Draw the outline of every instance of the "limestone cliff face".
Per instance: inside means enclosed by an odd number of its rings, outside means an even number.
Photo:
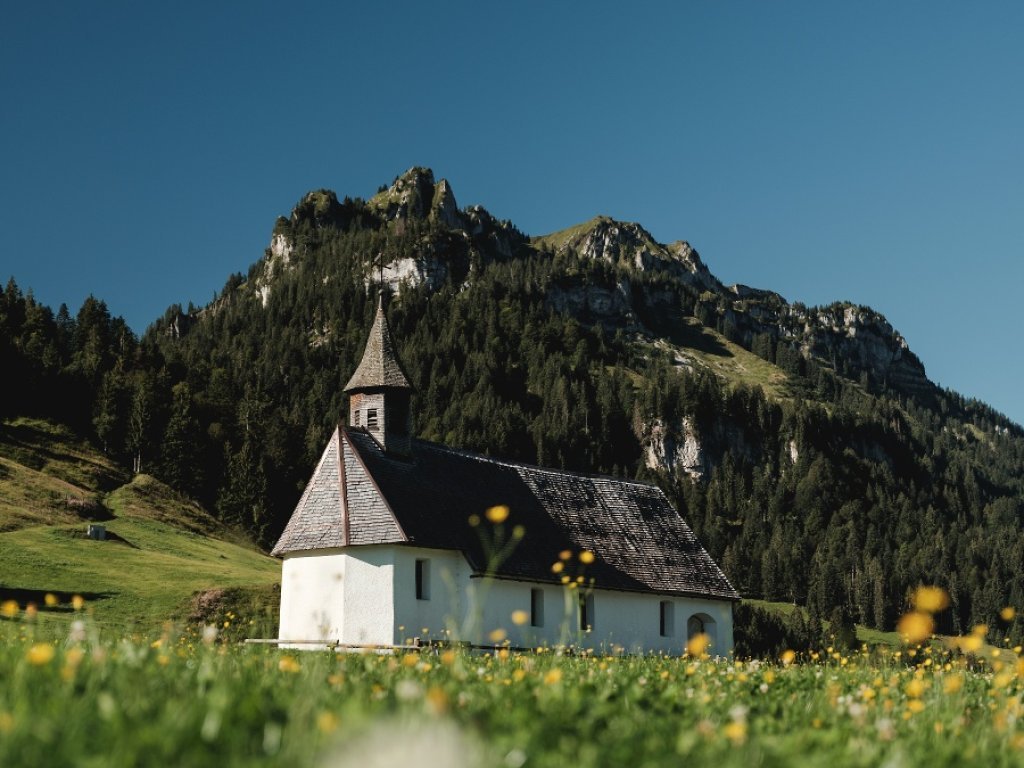
[[[866,372],[877,382],[883,382],[905,389],[917,389],[928,386],[924,368],[905,340],[882,315],[867,308],[846,304],[837,304],[829,307],[803,313],[798,316],[803,322],[798,338],[801,349],[806,356],[823,360],[837,367],[842,365]]]
[[[659,418],[651,423],[643,440],[645,464],[649,469],[662,470],[672,474],[684,474],[695,480],[703,480],[707,470],[705,454],[693,426],[692,420],[684,417],[676,430],[669,430]]]
[[[617,221],[607,217],[601,216],[583,225],[534,240],[538,244],[552,246],[559,252],[573,251],[583,258],[606,263],[639,273],[654,272],[667,274],[698,290],[721,290],[721,284],[704,265],[696,251],[684,240],[665,245],[656,242],[651,234],[637,223]]]
[[[631,328],[635,323],[631,287],[628,280],[623,280],[611,287],[587,285],[576,282],[570,282],[552,285],[548,290],[547,303],[558,312],[608,323],[623,323]]]
[[[426,285],[430,291],[436,290],[446,281],[448,274],[448,267],[445,261],[430,253],[425,253],[416,257],[407,257],[399,259],[384,265],[381,276],[391,292],[396,295],[400,295],[404,286]],[[378,274],[366,276],[364,282],[368,287],[378,279]]]
[[[447,180],[443,179],[435,186],[431,206],[430,216],[451,229],[465,229],[465,220],[459,209],[453,192]]]
[[[266,307],[269,300],[275,275],[279,274],[289,268],[294,251],[294,247],[287,235],[282,232],[276,232],[272,235],[271,243],[265,258],[262,263],[262,269],[256,279],[254,287],[263,307]]]

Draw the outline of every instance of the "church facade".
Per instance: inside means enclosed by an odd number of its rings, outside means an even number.
[[[710,654],[727,655],[732,649],[732,606],[740,597],[659,488],[639,482],[567,472],[504,461],[415,439],[411,432],[411,385],[398,360],[381,302],[360,364],[345,388],[350,397],[348,424],[335,429],[307,486],[272,554],[283,559],[279,642],[297,647],[403,645],[415,640],[532,647],[566,644],[598,651],[682,653],[690,636],[703,632],[711,640]]]

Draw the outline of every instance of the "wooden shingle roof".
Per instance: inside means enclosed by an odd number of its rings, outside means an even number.
[[[597,587],[736,600],[740,597],[661,490],[654,486],[610,477],[589,476],[502,461],[414,439],[411,458],[388,455],[371,436],[361,430],[339,428],[332,436],[317,469],[272,554],[280,556],[288,553],[361,544],[403,544],[462,551],[473,569],[500,577],[543,582],[559,581],[550,568],[563,550],[593,552],[597,558],[584,571]],[[502,504],[511,510],[504,531],[521,524],[526,535],[507,559],[492,568],[478,529],[470,525],[470,516],[480,518],[488,507]]]
[[[403,371],[398,360],[383,306],[383,296],[378,300],[378,307],[362,358],[355,372],[343,390],[349,392],[363,389],[385,387],[412,389],[409,379]]]

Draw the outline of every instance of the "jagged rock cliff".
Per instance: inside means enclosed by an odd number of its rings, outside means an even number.
[[[460,210],[451,184],[426,168],[414,167],[366,201],[347,198],[340,202],[334,192],[319,189],[304,196],[287,219],[279,219],[265,255],[242,287],[266,308],[278,279],[302,262],[301,233],[326,229],[371,231],[384,234],[382,246],[364,255],[362,281],[368,288],[381,279],[396,294],[411,286],[437,291],[450,282],[461,288],[473,279],[474,264],[532,258],[562,260],[568,266],[543,286],[547,305],[556,312],[572,315],[587,325],[598,323],[612,330],[622,329],[642,343],[660,345],[689,313],[747,349],[784,349],[834,370],[839,375],[912,394],[924,393],[932,387],[918,358],[882,315],[868,308],[842,302],[816,309],[790,303],[777,293],[740,284],[726,287],[715,277],[692,246],[684,240],[662,245],[638,223],[620,221],[604,216],[549,235],[527,238],[508,221],[500,221],[478,204]],[[653,425],[643,438],[649,462],[696,477],[704,474],[709,462],[690,424],[673,426]],[[327,344],[331,329],[309,328],[310,344]],[[185,334],[190,324],[183,318],[168,333]],[[600,265],[598,272],[572,267],[572,263]],[[701,365],[699,358],[686,356],[686,366]],[[385,247],[392,240],[405,243],[401,249]]]

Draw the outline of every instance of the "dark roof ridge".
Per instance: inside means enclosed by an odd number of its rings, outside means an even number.
[[[525,462],[520,462],[493,457],[464,449],[457,448],[417,438],[413,443],[424,445],[432,449],[456,454],[466,458],[490,463],[510,468],[520,468],[564,476],[571,476],[585,479],[598,480],[609,480],[620,483],[661,490],[657,484],[640,480],[599,473],[590,473],[542,466]]]

